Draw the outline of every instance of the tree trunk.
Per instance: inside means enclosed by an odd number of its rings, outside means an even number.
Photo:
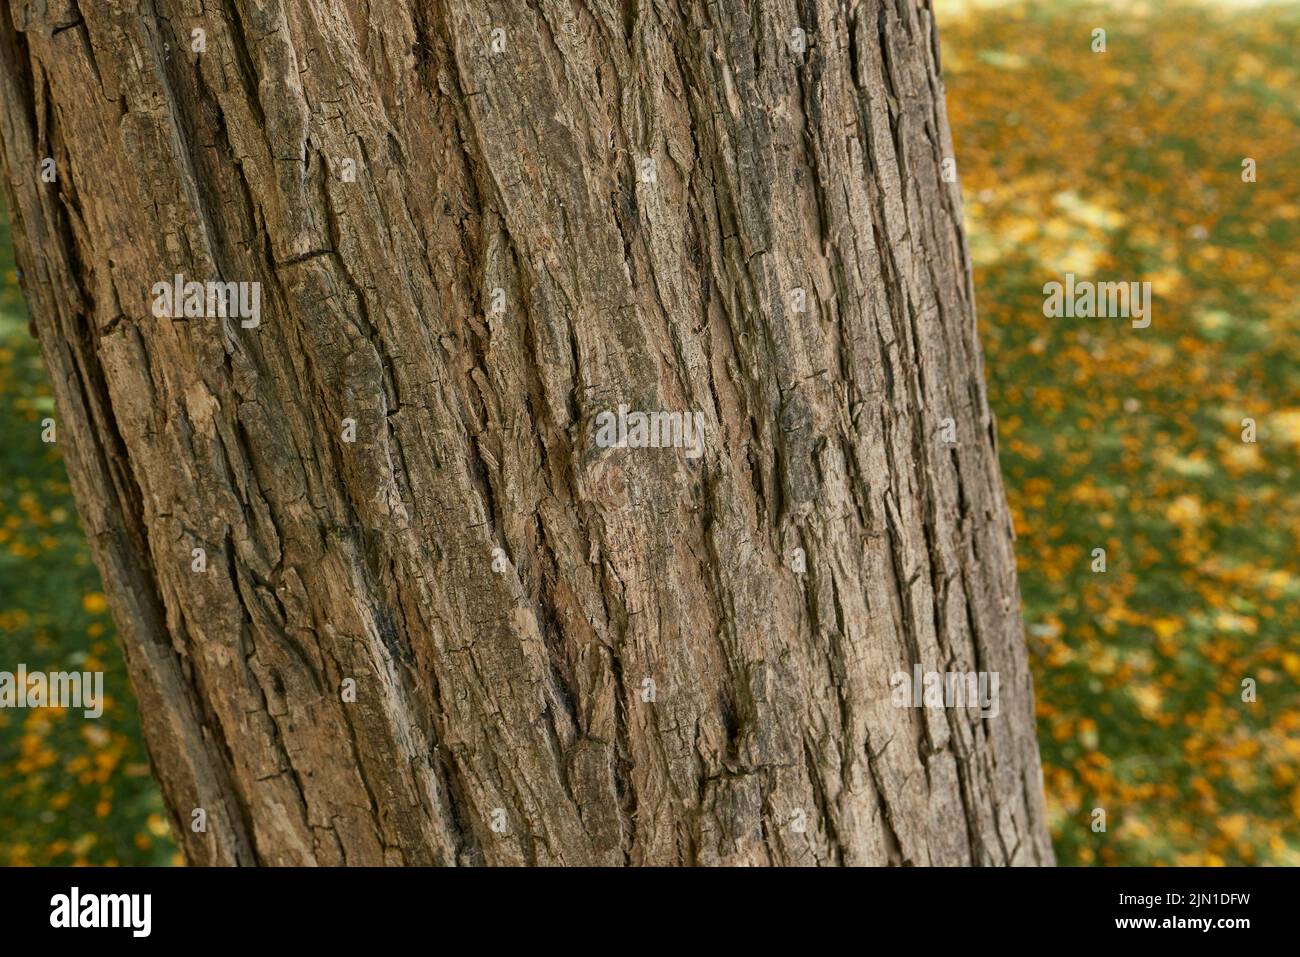
[[[188,860],[197,864],[1050,864],[1009,520],[985,394],[958,188],[944,172],[952,152],[929,0],[383,0],[94,0],[9,0],[0,14],[3,155],[24,285],[57,400],[59,437],[90,543],[110,593],[153,764]],[[998,712],[899,705],[920,669],[998,675]],[[225,317],[158,304],[179,273],[183,282],[260,283],[260,311]],[[670,447],[642,447],[635,411],[698,413],[703,438],[655,432]],[[633,430],[626,446],[600,440],[621,405]]]

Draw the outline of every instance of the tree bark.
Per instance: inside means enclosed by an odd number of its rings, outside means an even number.
[[[0,11],[3,154],[22,279],[57,401],[59,436],[88,538],[110,594],[151,757],[187,859],[194,864],[1050,864],[1010,528],[983,379],[958,187],[943,175],[952,150],[929,0],[142,0],[7,0]],[[890,676],[922,670],[997,673],[1001,708],[990,718],[960,707],[897,707]],[[261,322],[154,314],[155,284],[188,281],[260,282]],[[602,446],[598,418],[619,408],[702,413],[704,450]]]

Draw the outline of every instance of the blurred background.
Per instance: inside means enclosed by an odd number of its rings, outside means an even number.
[[[948,100],[972,254],[991,403],[998,418],[1001,461],[1015,523],[1025,622],[1035,678],[1046,793],[1058,861],[1070,865],[1300,865],[1300,185],[1300,4],[1261,2],[1098,3],[937,0]],[[180,864],[149,770],[111,620],[77,520],[58,446],[41,443],[39,422],[54,410],[18,289],[5,212],[0,218],[0,640],[4,660],[39,670],[103,670],[109,702],[99,722],[51,709],[0,710],[0,864]],[[1042,286],[1068,272],[1087,279],[1152,281],[1155,321],[1143,331],[1112,320],[1044,319]],[[1094,547],[1108,551],[1105,574],[1090,571]],[[1242,418],[1257,421],[1258,442],[1241,441]],[[1242,182],[1242,159],[1257,162],[1257,183]],[[1096,807],[1107,809],[1107,832],[1091,830]],[[1241,700],[1246,677],[1257,682],[1257,701]],[[1092,52],[1095,29],[1106,30],[1106,53]]]

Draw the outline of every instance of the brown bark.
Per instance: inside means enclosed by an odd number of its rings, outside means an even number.
[[[111,597],[154,766],[190,862],[254,864],[1050,864],[1010,530],[983,381],[958,189],[940,171],[951,150],[929,0],[143,0],[4,0],[0,13],[0,135],[23,280],[56,395],[61,440],[84,524]],[[999,673],[1000,714],[893,706],[889,676],[923,669]],[[261,321],[154,316],[152,286],[173,278],[261,283]],[[598,414],[619,408],[702,412],[703,456],[675,448],[600,448]]]

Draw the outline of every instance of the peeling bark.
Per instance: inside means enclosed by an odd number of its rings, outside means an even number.
[[[111,598],[154,766],[188,860],[197,864],[1050,864],[1010,529],[985,393],[958,187],[940,175],[951,148],[929,0],[368,0],[8,0],[0,6],[0,137],[23,282],[56,396],[62,445],[84,525]],[[179,273],[191,280],[261,283],[261,321],[154,316],[151,288]],[[999,674],[1000,714],[892,705],[890,675],[923,669]],[[618,407],[703,413],[704,450],[599,447],[596,417]],[[207,811],[206,831],[190,829],[193,808]],[[41,181],[43,158],[54,158],[57,181]]]

